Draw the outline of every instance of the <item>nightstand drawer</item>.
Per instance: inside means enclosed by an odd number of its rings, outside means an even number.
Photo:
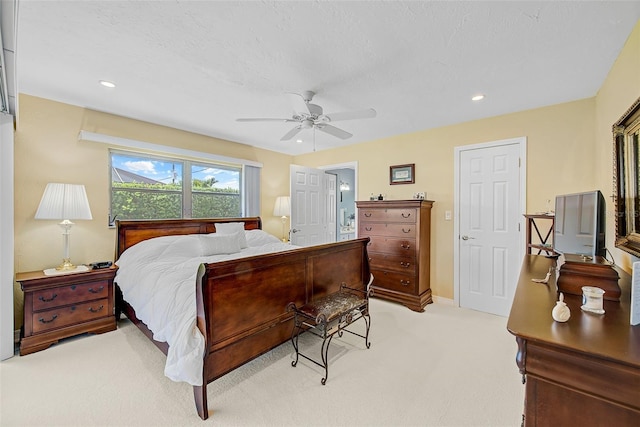
[[[69,325],[76,324],[103,317],[109,316],[109,301],[107,297],[99,300],[57,308],[37,313],[32,314],[33,333],[39,333]]]
[[[106,280],[77,285],[71,285],[42,290],[33,292],[32,311],[44,310],[55,307],[71,304],[76,304],[96,299],[108,297],[109,285],[109,281]]]

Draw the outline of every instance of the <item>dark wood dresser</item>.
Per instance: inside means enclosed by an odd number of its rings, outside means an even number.
[[[374,276],[373,287],[373,296],[400,303],[415,311],[422,312],[427,304],[432,303],[430,284],[430,230],[432,201],[422,200],[406,200],[390,201],[357,201],[358,215],[358,237],[370,237],[368,249],[371,271]]]
[[[507,327],[516,338],[518,346],[516,361],[525,382],[525,396],[523,424],[527,426],[625,426],[638,425],[640,418],[640,326],[630,326],[630,276],[619,269],[622,293],[620,301],[603,300],[604,316],[581,311],[582,298],[578,295],[564,294],[564,300],[571,311],[571,316],[567,323],[556,323],[550,315],[557,299],[556,277],[553,273],[547,285],[533,282],[531,278],[543,278],[556,261],[540,255],[526,255],[524,260]]]
[[[45,349],[60,339],[87,332],[101,333],[117,329],[114,311],[114,294],[113,281],[117,268],[113,267],[85,272],[48,276],[41,271],[18,273],[16,279],[24,292],[24,319],[19,354],[24,355]]]

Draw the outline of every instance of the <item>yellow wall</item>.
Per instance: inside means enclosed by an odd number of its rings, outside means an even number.
[[[524,136],[527,140],[527,212],[535,212],[547,209],[546,200],[554,198],[556,194],[597,189],[602,190],[611,212],[612,176],[612,149],[611,126],[640,94],[640,25],[637,25],[598,94],[593,98],[388,138],[342,148],[293,157],[251,147],[24,95],[20,96],[20,122],[16,134],[15,157],[15,271],[35,270],[58,265],[62,251],[62,240],[58,226],[53,221],[35,221],[33,217],[46,183],[55,181],[81,183],[86,186],[94,221],[79,221],[72,231],[71,258],[77,263],[113,259],[114,231],[107,227],[109,174],[108,165],[108,147],[102,144],[77,141],[78,131],[84,130],[261,162],[264,166],[262,177],[262,216],[266,230],[276,235],[281,234],[281,222],[271,214],[276,196],[288,193],[289,163],[310,166],[322,166],[358,161],[358,197],[365,200],[370,193],[385,193],[389,199],[410,198],[416,191],[426,191],[428,199],[434,200],[432,231],[432,289],[435,296],[453,299],[453,221],[444,221],[444,211],[453,209],[453,163],[454,147]],[[416,163],[416,184],[389,186],[389,165]],[[607,217],[607,246],[613,248],[613,218]],[[619,251],[613,250],[616,260],[628,266],[631,258]],[[21,324],[21,301],[16,306],[17,325]],[[22,298],[19,288],[15,297]]]
[[[434,295],[446,298],[453,298],[453,221],[445,221],[445,210],[453,211],[454,183],[454,147],[526,136],[528,145],[527,212],[543,211],[547,208],[546,201],[559,193],[586,191],[597,188],[593,171],[596,160],[594,145],[594,118],[595,102],[593,98],[579,101],[393,137],[357,145],[295,157],[293,162],[315,167],[341,162],[358,161],[358,190],[360,199],[366,199],[371,194],[385,193],[389,199],[408,199],[417,191],[425,191],[428,199],[433,200],[432,223],[431,287]],[[389,165],[415,163],[415,185],[389,185]]]
[[[44,269],[59,265],[62,259],[63,245],[61,230],[56,221],[35,220],[34,216],[47,182],[77,183],[85,185],[93,217],[91,221],[77,221],[71,232],[70,250],[71,260],[75,263],[87,263],[100,260],[113,260],[115,245],[115,230],[108,228],[109,196],[109,145],[78,140],[79,131],[83,130],[187,149],[260,162],[264,165],[261,176],[261,214],[264,230],[280,236],[282,224],[272,213],[276,197],[288,192],[290,156],[235,143],[177,130],[26,95],[19,95],[20,118],[15,140],[15,271],[20,272]],[[22,293],[16,284],[16,322],[18,326],[22,323]]]
[[[601,187],[608,191],[604,195],[614,194],[614,189],[612,184],[613,168],[613,149],[612,124],[619,120],[620,118],[640,95],[640,20],[626,42],[624,49],[620,53],[596,97],[596,138],[599,142],[596,157],[597,161],[595,170]],[[632,263],[638,259],[614,247],[615,226],[614,215],[614,206],[610,198],[607,198],[608,203],[607,231],[607,247],[611,251],[616,262],[629,272],[631,272]]]

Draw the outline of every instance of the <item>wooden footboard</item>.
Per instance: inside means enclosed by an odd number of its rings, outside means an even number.
[[[293,314],[286,311],[287,304],[291,302],[300,305],[338,290],[343,281],[351,287],[364,290],[369,280],[369,268],[366,248],[369,239],[365,238],[309,247],[210,264],[200,265],[196,287],[197,311],[197,323],[206,340],[203,375],[203,386],[193,387],[197,412],[203,420],[208,418],[206,385],[214,380],[290,339],[293,326]],[[235,218],[237,219],[152,221],[128,221],[118,224],[118,239],[129,243],[117,244],[116,258],[130,245],[149,238],[170,234],[185,234],[214,232],[216,222],[229,222],[244,221],[246,229],[260,228],[260,218]],[[146,325],[135,318],[135,312],[129,307],[124,311],[148,337]]]

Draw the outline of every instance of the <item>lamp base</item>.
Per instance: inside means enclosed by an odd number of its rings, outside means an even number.
[[[66,258],[65,260],[64,258],[62,264],[57,267],[56,266],[56,270],[60,271],[75,270],[76,268],[77,267],[73,264],[71,262],[69,258]]]

